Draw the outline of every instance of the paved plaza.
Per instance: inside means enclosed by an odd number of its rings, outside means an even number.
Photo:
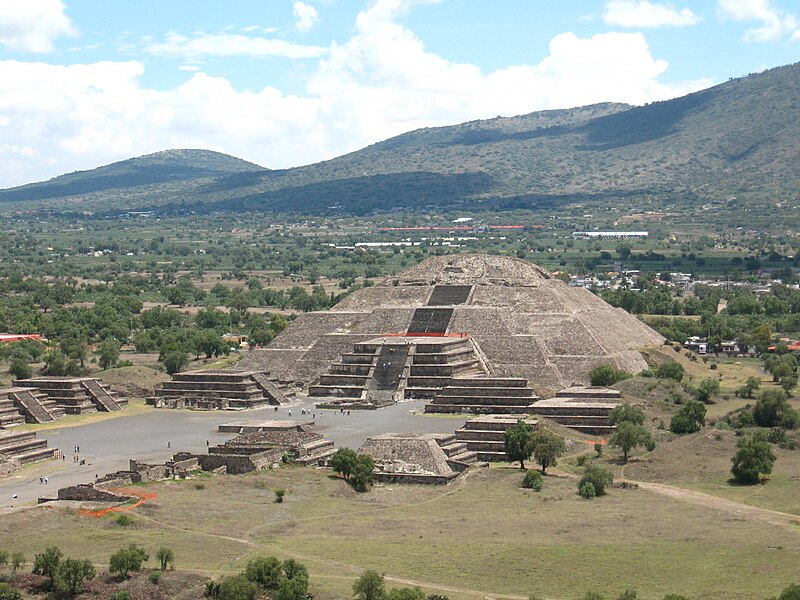
[[[315,413],[317,429],[339,447],[358,448],[368,437],[390,432],[452,433],[463,424],[464,419],[440,418],[421,415],[425,401],[405,401],[383,409],[345,412],[315,409],[313,401],[304,398],[292,404],[279,407],[277,411],[272,406],[249,411],[195,411],[156,409],[133,416],[122,416],[89,424],[42,431],[38,436],[48,440],[50,447],[62,450],[65,460],[45,461],[25,468],[0,481],[0,511],[34,503],[39,496],[55,497],[58,488],[93,481],[95,476],[128,468],[129,458],[156,463],[165,461],[178,451],[205,452],[207,442],[213,446],[234,437],[233,433],[217,433],[218,425],[234,421],[278,419],[309,420]],[[86,464],[73,462],[75,446],[81,447],[78,455]],[[47,485],[40,483],[40,476],[47,476]]]

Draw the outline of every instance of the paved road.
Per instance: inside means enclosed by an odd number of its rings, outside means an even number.
[[[352,411],[349,415],[332,410],[317,410],[309,399],[301,399],[276,411],[271,407],[249,411],[219,411],[207,412],[161,409],[152,409],[143,414],[116,418],[84,425],[42,431],[38,436],[48,440],[50,447],[61,449],[65,455],[65,460],[46,461],[26,468],[0,481],[0,511],[34,503],[39,496],[55,497],[58,488],[92,481],[95,476],[128,468],[129,459],[134,458],[147,462],[163,462],[179,451],[205,452],[207,440],[211,445],[222,443],[234,435],[217,433],[218,424],[234,421],[277,419],[307,419],[300,414],[303,409],[316,416],[317,429],[339,447],[358,448],[369,436],[387,432],[452,433],[463,424],[463,420],[420,416],[412,413],[422,410],[423,401],[408,401],[375,411]],[[77,444],[80,448],[79,456],[86,461],[84,465],[73,462],[73,449]],[[49,478],[46,486],[38,482],[41,475]]]

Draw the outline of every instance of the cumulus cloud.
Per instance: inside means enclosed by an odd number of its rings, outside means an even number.
[[[295,59],[304,58],[316,58],[327,52],[325,47],[295,44],[284,40],[225,33],[210,34],[199,32],[190,37],[176,32],[169,32],[162,41],[145,40],[144,51],[152,55],[186,58],[196,58],[204,56],[217,56],[222,57],[243,56],[264,57],[271,56]]]
[[[744,41],[766,42],[783,40],[784,36],[789,35],[791,40],[800,39],[800,21],[796,15],[785,11],[775,6],[771,0],[718,0],[718,7],[724,15],[738,21],[746,22],[751,21],[759,21],[761,26],[745,30]]]
[[[319,15],[316,8],[302,1],[296,1],[293,6],[293,13],[296,20],[295,25],[295,29],[302,32],[310,31],[319,20]]]
[[[7,50],[24,52],[45,53],[53,52],[53,41],[62,36],[75,36],[77,32],[70,20],[64,13],[65,7],[61,0],[39,0],[9,1],[0,2],[0,42]]]
[[[400,12],[423,0],[379,0],[357,15],[354,35],[343,44],[333,44],[320,59],[301,95],[289,95],[270,85],[258,91],[239,91],[227,79],[200,72],[190,73],[186,82],[169,90],[155,90],[141,83],[145,67],[138,61],[63,66],[0,60],[0,140],[14,140],[14,145],[0,145],[0,187],[14,185],[167,148],[198,147],[222,151],[273,168],[294,166],[331,158],[415,128],[459,123],[470,120],[611,101],[637,104],[672,97],[710,85],[709,80],[668,84],[659,81],[669,65],[653,57],[642,33],[610,33],[584,38],[568,32],[552,38],[546,58],[487,72],[472,64],[453,62],[429,51],[413,32],[396,21]],[[195,67],[191,59],[211,52],[193,49],[183,67]],[[181,40],[174,46],[186,48]]]
[[[700,19],[698,15],[688,8],[677,9],[671,4],[658,3],[647,0],[611,0],[606,2],[603,20],[608,24],[624,27],[642,27],[646,28],[668,26],[680,27],[694,25],[698,23]]]

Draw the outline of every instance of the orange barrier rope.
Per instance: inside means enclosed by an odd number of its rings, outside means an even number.
[[[137,490],[123,489],[110,489],[109,491],[139,499],[134,504],[123,506],[111,506],[104,508],[95,510],[85,509],[79,509],[76,513],[80,516],[102,517],[112,512],[128,512],[141,505],[147,500],[152,500],[156,498],[158,494],[142,492]]]

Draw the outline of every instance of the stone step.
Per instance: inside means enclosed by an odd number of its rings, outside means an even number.
[[[329,374],[321,374],[319,380],[319,385],[324,385],[329,386],[334,385],[357,386],[364,386],[369,376],[355,375]]]
[[[476,359],[469,360],[441,365],[417,365],[415,364],[411,366],[411,376],[450,376],[462,372],[479,365],[479,361]]]
[[[481,451],[477,452],[478,460],[482,461],[493,462],[505,462],[508,460],[505,452],[495,451]]]
[[[432,388],[410,387],[404,387],[404,398],[409,399],[432,399],[440,390],[440,388]]]
[[[536,397],[532,389],[525,387],[494,387],[473,385],[469,383],[456,380],[442,390],[442,394],[455,396],[457,395],[474,397],[483,396],[505,397],[528,398]]]
[[[420,365],[427,364],[446,364],[459,362],[465,358],[473,356],[474,352],[471,346],[467,347],[453,349],[446,352],[429,354],[417,353],[413,354],[413,362]]]
[[[304,465],[321,464],[325,464],[336,452],[335,448],[332,447],[321,452],[308,456],[299,457],[296,461]]]
[[[277,405],[288,403],[288,399],[284,393],[276,383],[268,378],[265,373],[253,373],[253,378],[257,385],[263,393],[265,397],[265,401],[268,401],[270,404]]]
[[[15,442],[17,443],[7,444],[3,445],[0,449],[4,454],[9,454],[13,456],[42,448],[47,446],[47,440],[34,438]]]
[[[23,454],[19,454],[14,456],[21,464],[27,464],[44,460],[52,459],[54,456],[54,450],[49,448],[45,447],[44,448],[30,451]]]
[[[363,387],[339,386],[313,385],[308,388],[308,395],[315,397],[329,397],[352,398],[361,398],[365,390]]]
[[[477,405],[473,404],[469,405],[445,404],[431,404],[426,405],[424,409],[424,413],[469,414],[532,414],[531,408],[527,405],[514,406],[510,405]]]
[[[451,458],[456,455],[467,451],[468,447],[466,443],[462,442],[454,442],[442,447],[443,451],[448,458]]]
[[[2,430],[0,433],[0,451],[2,451],[3,445],[15,443],[22,440],[36,438],[36,432],[26,431],[18,431]]]
[[[330,366],[330,374],[339,375],[356,375],[369,376],[372,369],[373,368],[371,364],[357,364],[335,363]]]
[[[462,428],[456,431],[456,434],[459,440],[464,441],[504,441],[504,437],[505,429],[495,430],[483,430]]]
[[[610,413],[612,409],[608,407],[598,407],[582,405],[573,407],[571,406],[543,406],[539,403],[535,403],[530,407],[533,413],[548,417],[561,416],[596,416],[607,417]]]
[[[448,461],[456,462],[464,464],[472,464],[478,461],[478,453],[468,450],[458,454],[449,457]]]
[[[445,404],[463,404],[486,405],[502,406],[507,405],[517,405],[532,406],[531,398],[518,397],[488,396],[484,397],[480,396],[450,395],[448,390],[442,390],[431,402],[436,405]]]
[[[350,353],[341,354],[341,364],[364,365],[373,365],[376,357],[374,351],[366,354]]]
[[[304,444],[302,447],[306,452],[311,453],[311,451],[326,447],[331,447],[335,444],[332,440],[320,439]]]
[[[505,452],[505,445],[504,441],[476,441],[472,440],[466,443],[467,450],[479,452],[489,451],[490,452]]]
[[[108,412],[118,411],[122,409],[120,405],[116,400],[113,395],[108,392],[97,380],[90,379],[82,381],[83,386],[96,404],[98,409]]]
[[[436,440],[439,446],[442,447],[449,444],[454,442],[456,439],[455,433],[451,434],[445,434],[438,436]]]

